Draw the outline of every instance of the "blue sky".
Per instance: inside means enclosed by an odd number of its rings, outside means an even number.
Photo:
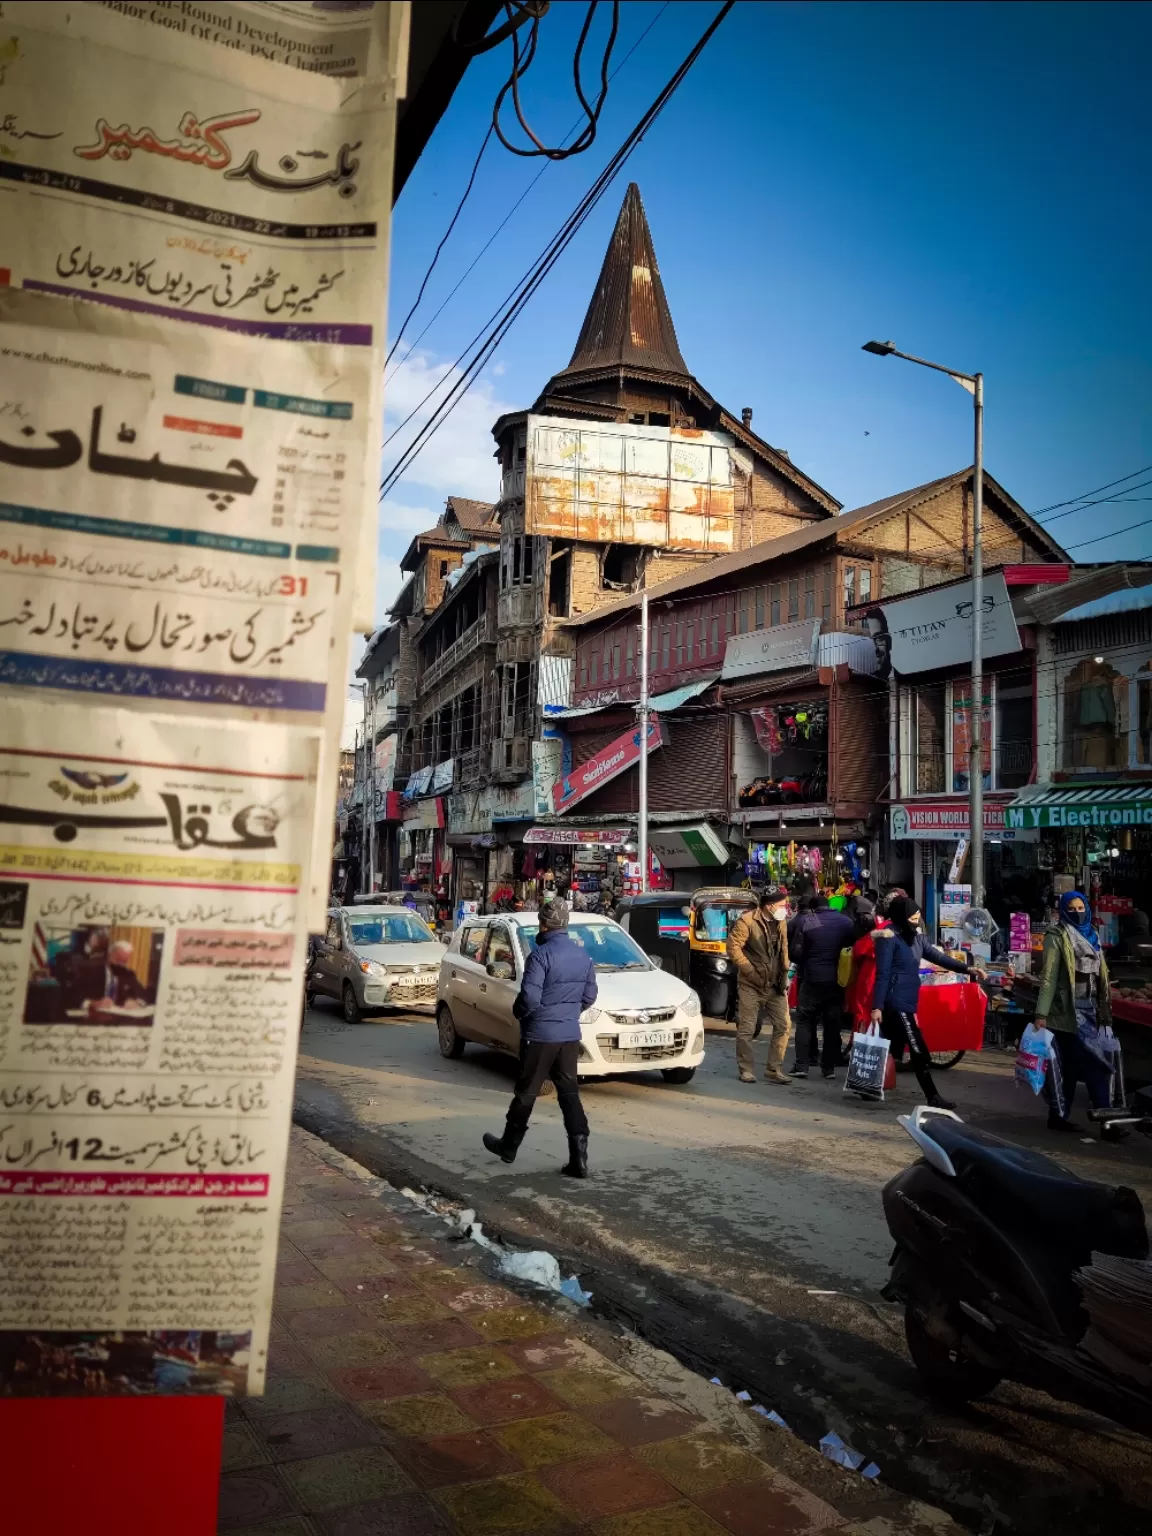
[[[525,407],[570,355],[628,179],[639,182],[684,356],[701,383],[731,409],[752,405],[756,429],[850,508],[946,473],[971,460],[971,403],[948,378],[859,351],[870,336],[987,378],[986,465],[1028,510],[1039,510],[1152,464],[1152,319],[1149,298],[1152,162],[1147,80],[1152,8],[1141,4],[740,3],[500,347],[492,365],[381,508],[379,612],[398,587],[396,562],[413,533],[435,521],[449,492],[495,499],[492,423],[501,410]],[[387,386],[389,426],[446,370],[542,248],[715,13],[714,4],[625,0],[614,63],[656,22],[613,82],[595,146],[586,154],[552,165]],[[397,206],[394,223],[391,311],[394,330],[409,306],[466,181],[509,61],[507,45],[473,63]],[[542,165],[517,159],[494,142],[406,338],[411,343]],[[560,140],[578,115],[569,66],[584,4],[557,3],[542,22],[540,51],[523,90],[528,115],[542,137]],[[1131,499],[1067,516],[1052,529],[1068,546],[1152,517],[1152,501]],[[1152,526],[1076,550],[1083,560],[1152,554]],[[385,449],[387,467],[405,435]]]

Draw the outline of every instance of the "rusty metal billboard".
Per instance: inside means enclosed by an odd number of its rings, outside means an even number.
[[[526,532],[561,538],[645,545],[658,548],[727,552],[734,548],[733,491],[729,437],[712,431],[614,423],[566,424],[552,417],[528,416],[525,498]]]

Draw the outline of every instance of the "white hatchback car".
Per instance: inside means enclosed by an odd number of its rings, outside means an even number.
[[[669,1083],[690,1082],[704,1056],[704,1035],[699,998],[684,982],[662,972],[615,922],[603,917],[573,912],[567,932],[570,938],[587,949],[594,959],[598,992],[596,1003],[581,1015],[581,1045],[578,1076],[591,1077],[660,1070]],[[445,1057],[458,1058],[469,1041],[518,1054],[521,1029],[512,1009],[538,930],[538,913],[526,912],[470,918],[456,930],[441,962],[437,995],[437,1020],[440,1051]]]

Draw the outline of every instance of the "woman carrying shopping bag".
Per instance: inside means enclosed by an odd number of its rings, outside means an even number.
[[[1068,1118],[1077,1083],[1084,1081],[1093,1108],[1106,1109],[1123,1100],[1120,1048],[1112,1029],[1108,968],[1083,894],[1075,890],[1060,896],[1057,922],[1045,932],[1035,1028],[1051,1030],[1055,1039],[1045,1090],[1049,1105],[1048,1127],[1063,1132],[1082,1130]],[[1105,1139],[1120,1140],[1127,1134],[1121,1127],[1106,1126],[1101,1133]]]
[[[888,904],[889,933],[875,943],[875,977],[872,999],[871,1020],[893,1044],[894,1052],[900,1054],[906,1044],[918,1082],[928,1104],[936,1108],[952,1109],[956,1106],[939,1094],[932,1079],[930,1054],[921,1034],[916,1018],[920,986],[919,967],[921,958],[938,967],[984,980],[984,971],[956,960],[927,941],[917,903],[910,897],[894,897]]]

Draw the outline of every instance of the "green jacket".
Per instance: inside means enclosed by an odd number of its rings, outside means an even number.
[[[1036,1005],[1036,1018],[1044,1018],[1050,1030],[1074,1033],[1078,1030],[1074,1002],[1075,967],[1073,946],[1064,924],[1058,923],[1046,929],[1043,946],[1040,989]],[[1096,1002],[1098,1022],[1102,1025],[1111,1025],[1110,984],[1106,962],[1101,952]]]

